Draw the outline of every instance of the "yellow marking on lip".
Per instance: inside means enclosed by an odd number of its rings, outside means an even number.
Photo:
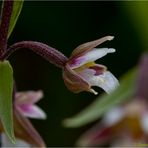
[[[90,67],[95,65],[95,62],[89,62],[79,67],[74,69],[76,72],[79,72]]]

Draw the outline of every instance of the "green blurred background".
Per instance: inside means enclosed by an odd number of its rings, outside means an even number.
[[[146,38],[142,39],[142,36],[146,33],[140,24],[138,25],[136,15],[139,14],[138,18],[142,19],[140,13],[137,9],[139,3],[148,7],[148,2],[103,2],[99,1],[85,2],[56,2],[46,1],[42,2],[36,1],[25,1],[20,17],[12,34],[9,41],[9,45],[22,40],[31,40],[43,42],[57,49],[69,57],[74,48],[80,44],[108,35],[112,35],[116,37],[113,41],[105,43],[99,47],[111,47],[116,49],[116,54],[110,54],[96,62],[106,65],[111,72],[118,78],[129,69],[136,65],[141,54],[144,49],[147,48],[146,42]],[[10,58],[10,60],[14,69],[14,74],[17,84],[17,86],[19,91],[43,89],[44,93],[44,98],[38,103],[45,111],[48,115],[47,121],[31,120],[44,139],[48,146],[74,146],[74,144],[79,135],[85,131],[90,125],[81,128],[73,129],[64,128],[62,124],[62,120],[77,113],[93,101],[97,97],[92,94],[85,92],[78,94],[74,94],[65,87],[62,77],[62,71],[28,49],[24,49],[16,52]],[[103,92],[100,88],[95,88],[101,93]]]

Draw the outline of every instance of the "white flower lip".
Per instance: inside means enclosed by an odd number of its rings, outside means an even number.
[[[119,82],[118,81],[112,73],[108,71],[106,71],[101,75],[97,75],[96,77],[95,72],[95,71],[91,69],[86,69],[82,71],[78,74],[88,82],[90,86],[96,86],[100,87],[105,90],[108,94],[110,93],[119,86]],[[97,95],[97,92],[94,90],[92,88],[90,92],[95,93],[93,94]]]

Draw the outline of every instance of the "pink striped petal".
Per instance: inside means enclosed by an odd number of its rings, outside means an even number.
[[[115,49],[111,48],[104,48],[98,49],[100,48],[94,48],[94,49],[86,53],[81,56],[73,58],[69,63],[70,67],[73,69],[77,68],[87,63],[96,61],[98,59],[108,54],[108,53],[112,53],[115,52]]]
[[[43,93],[40,89],[39,91],[31,91],[21,92],[17,92],[15,98],[15,103],[18,104],[32,104],[37,102],[43,97]]]
[[[31,118],[42,119],[46,119],[46,115],[44,111],[40,108],[35,105],[19,105],[21,106],[16,106],[16,107],[21,114],[27,117]]]

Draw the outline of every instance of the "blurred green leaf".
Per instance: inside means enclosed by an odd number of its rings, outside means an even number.
[[[130,20],[132,24],[134,28],[135,27],[137,33],[140,33],[138,34],[139,36],[139,40],[142,41],[142,46],[144,46],[144,47],[140,49],[143,50],[148,50],[148,43],[147,45],[148,37],[148,21],[147,17],[148,11],[148,5],[147,1],[137,1],[136,3],[136,1],[131,4],[133,5],[129,4],[129,2],[125,1],[123,2],[126,7],[126,10],[124,6],[124,11],[127,11],[127,14],[130,19]],[[123,8],[122,6],[121,8]]]
[[[24,1],[22,0],[18,1],[14,1],[13,4],[13,8],[11,17],[9,27],[8,34],[8,38],[9,38],[14,28],[16,23],[21,11],[23,4]]]
[[[0,62],[0,117],[6,133],[13,143],[14,143],[15,140],[14,135],[13,125],[12,110],[12,99],[13,83],[13,71],[11,66],[9,62],[7,61],[2,61],[4,62]]]
[[[121,83],[120,85],[115,91],[108,95],[109,94],[105,94],[100,97],[99,97],[89,106],[81,112],[76,115],[75,116],[71,118],[65,119],[63,123],[65,127],[77,127],[82,126],[89,123],[94,121],[98,119],[111,108],[116,105],[128,99],[133,96],[136,76],[137,73],[135,69],[130,71],[125,75],[124,75],[122,79],[121,78]]]

